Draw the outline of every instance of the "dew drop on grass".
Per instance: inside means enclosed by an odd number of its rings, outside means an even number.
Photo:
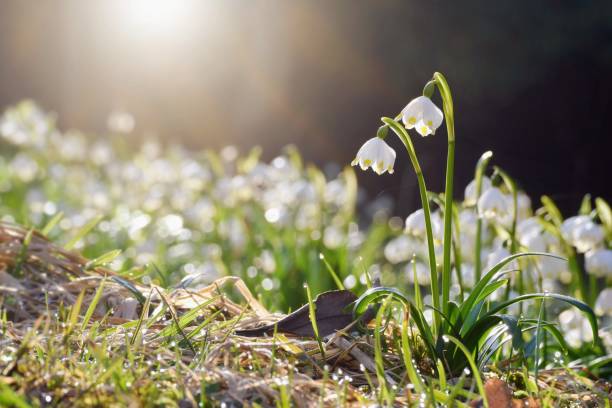
[[[463,371],[466,375],[470,375],[471,373],[470,369],[466,367]]]

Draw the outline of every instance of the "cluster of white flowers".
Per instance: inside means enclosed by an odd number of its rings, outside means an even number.
[[[122,139],[133,127],[133,118],[126,114],[113,113],[109,121],[112,127],[110,136],[94,141],[77,132],[62,133],[55,128],[53,115],[48,115],[29,101],[6,111],[0,119],[0,142],[8,152],[0,160],[0,196],[0,215],[4,221],[15,221],[40,226],[61,211],[64,215],[56,232],[63,230],[65,239],[95,216],[104,215],[103,220],[81,245],[89,247],[99,245],[101,253],[117,247],[126,248],[113,267],[126,268],[153,262],[171,275],[171,282],[177,283],[185,276],[182,285],[201,286],[222,275],[231,274],[243,276],[250,285],[270,290],[281,285],[280,277],[295,273],[295,280],[302,279],[304,272],[317,273],[317,281],[331,279],[318,258],[319,252],[326,252],[342,266],[341,275],[348,275],[364,237],[354,215],[358,193],[352,170],[334,171],[328,177],[316,168],[304,166],[297,152],[291,149],[267,163],[259,160],[259,150],[255,149],[242,158],[235,147],[226,147],[220,152],[192,152],[178,145],[163,146],[153,141],[146,142],[135,154],[121,150]],[[27,219],[22,218],[24,212],[9,203],[27,203]]]
[[[546,252],[558,257],[543,256],[511,262],[504,268],[520,272],[525,279],[529,278],[533,290],[555,291],[565,285],[575,284],[576,275],[572,273],[566,259],[572,254],[567,252],[568,245],[579,253],[584,253],[584,266],[587,273],[606,282],[612,281],[612,251],[603,226],[598,224],[588,215],[580,215],[566,219],[556,235],[547,227],[541,217],[533,215],[531,201],[525,193],[517,192],[515,198],[504,183],[497,187],[487,176],[482,176],[479,190],[476,180],[472,180],[465,189],[463,202],[457,203],[459,212],[458,235],[454,239],[460,258],[452,251],[453,264],[451,293],[472,288],[475,283],[476,271],[479,265],[481,274],[511,255],[510,247],[517,251]],[[425,214],[424,209],[418,209],[407,217],[403,234],[396,228],[398,236],[389,240],[384,249],[384,254],[389,263],[405,268],[405,281],[425,286],[430,285],[429,255],[427,244]],[[415,130],[422,136],[432,135],[443,122],[443,114],[426,95],[413,100],[402,110],[401,117],[405,128]],[[396,154],[384,141],[385,131],[379,136],[367,141],[358,152],[353,165],[359,164],[363,171],[372,166],[376,173],[392,172]],[[575,335],[584,333],[584,317],[572,309],[561,313],[560,320],[577,343],[588,339]],[[437,264],[443,252],[442,242],[443,222],[440,209],[431,213],[431,225]],[[597,313],[604,316],[612,316],[612,290],[606,289],[599,294],[596,303]],[[491,298],[498,298],[503,293],[512,294],[507,288],[499,288]],[[476,254],[477,230],[480,223],[480,252]],[[515,274],[510,274],[512,286],[516,282]]]

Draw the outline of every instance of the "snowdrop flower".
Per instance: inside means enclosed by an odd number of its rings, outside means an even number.
[[[536,217],[530,217],[518,222],[516,229],[516,233],[521,241],[532,235],[539,235],[543,229],[542,225]]]
[[[477,201],[478,201],[476,180],[474,178],[466,187],[464,193],[464,205],[469,206],[476,205]],[[483,176],[481,182],[482,182],[481,189],[481,194],[487,190],[492,187],[491,181],[487,176]]]
[[[599,295],[596,301],[595,306],[595,312],[599,315],[612,315],[612,288],[605,288]]]
[[[496,187],[491,187],[484,192],[478,200],[477,205],[479,216],[487,219],[502,218],[508,215],[511,205],[508,201],[507,197]]]
[[[568,269],[568,264],[566,260],[545,256],[538,256],[535,261],[537,266],[536,270],[539,272],[541,277],[547,280],[559,280],[567,283],[568,277],[571,279],[571,274]],[[538,249],[531,249],[529,250],[544,252]]]
[[[378,137],[374,137],[367,141],[359,150],[355,159],[351,162],[352,166],[359,164],[362,170],[366,170],[371,166],[376,173],[380,175],[388,171],[391,175],[394,171],[393,168],[396,156],[396,152],[382,139]]]
[[[336,249],[340,247],[345,241],[345,235],[339,227],[335,225],[330,225],[325,228],[323,235],[323,242],[326,247],[330,249]]]
[[[437,128],[442,124],[443,118],[443,113],[431,100],[431,99],[425,96],[421,96],[412,100],[402,111],[402,120],[407,129],[415,128],[417,132],[423,136],[427,136],[430,134],[434,134]]]
[[[525,236],[520,236],[519,242],[531,251],[538,252],[546,252],[547,246],[546,238],[545,240],[540,232],[533,231],[533,232],[523,235]]]
[[[418,237],[426,236],[426,227],[424,209],[419,209],[408,216],[405,225],[405,232],[410,235]],[[438,211],[431,214],[432,233],[433,233],[434,239],[440,240],[443,230],[443,221]]]
[[[575,309],[568,309],[560,313],[559,318],[560,327],[565,335],[564,337],[570,346],[574,347],[578,347],[582,344],[593,340],[592,335],[592,331],[589,323],[582,313]]]
[[[466,234],[467,237],[474,237],[476,233],[477,225],[478,218],[476,213],[471,209],[462,209],[459,215],[459,224],[461,228],[461,232]]]
[[[573,244],[579,252],[583,253],[588,251],[598,246],[603,242],[604,236],[604,232],[602,226],[598,225],[591,221],[580,226],[575,229],[574,236],[574,240]]]
[[[612,250],[601,248],[596,249],[589,250],[585,255],[585,265],[587,272],[596,276],[603,277],[607,277],[612,276]]]
[[[531,199],[523,192],[519,192],[517,195],[517,205],[518,209],[517,212],[517,216],[518,220],[524,220],[529,218],[532,214],[532,206]]]
[[[589,216],[582,215],[566,218],[561,227],[561,231],[563,238],[576,248],[581,253],[586,252],[598,246],[603,241],[604,235],[603,228],[599,225],[593,222]]]
[[[409,237],[405,235],[401,235],[398,237],[393,239],[388,242],[384,249],[384,256],[390,263],[395,264],[402,262],[407,261],[415,254],[415,250],[419,245],[414,239]]]
[[[501,247],[489,253],[487,257],[486,268],[488,270],[492,268],[502,260],[510,256],[510,252],[505,248]],[[514,260],[509,263],[505,265],[504,269],[515,269],[517,266]]]

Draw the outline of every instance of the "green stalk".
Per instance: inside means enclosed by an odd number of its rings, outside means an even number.
[[[481,257],[482,235],[482,219],[478,216],[477,218],[474,261],[475,275],[475,282],[479,281],[481,277]],[[486,151],[479,159],[477,164],[475,173],[476,191],[476,200],[478,201],[482,192],[482,179],[488,163],[493,155],[491,151]]]
[[[432,228],[431,219],[431,214],[425,181],[415,150],[409,135],[405,128],[396,121],[390,118],[382,117],[382,122],[389,126],[400,139],[405,146],[411,162],[414,168],[417,177],[420,195],[424,212],[428,249],[428,253],[430,269],[431,287],[431,291],[434,308],[440,310],[440,294],[438,286],[438,275],[435,257],[435,253]],[[440,327],[441,321],[439,314],[435,313],[434,318],[436,328]]]
[[[444,219],[443,258],[442,289],[442,305],[444,313],[448,315],[451,280],[451,252],[452,230],[453,189],[454,169],[455,136],[454,127],[454,117],[452,96],[447,81],[441,73],[437,72],[432,75],[443,100],[443,109],[447,128],[448,142],[445,193]]]

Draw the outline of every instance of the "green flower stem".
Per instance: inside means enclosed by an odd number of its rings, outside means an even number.
[[[443,109],[447,128],[448,142],[445,193],[444,219],[443,258],[442,289],[442,305],[444,313],[448,315],[451,280],[451,254],[452,228],[453,196],[454,162],[455,143],[454,120],[454,116],[452,96],[447,81],[441,73],[437,72],[432,75],[443,100]]]
[[[440,310],[440,294],[438,286],[438,275],[436,262],[431,219],[431,213],[425,180],[413,145],[410,136],[403,126],[399,124],[395,119],[384,117],[381,119],[384,124],[389,126],[400,139],[405,146],[409,157],[415,171],[417,177],[420,195],[424,212],[428,249],[428,253],[430,269],[431,291],[434,308]],[[435,328],[440,327],[441,319],[439,313],[434,313]]]
[[[482,233],[482,221],[481,217],[477,217],[474,260],[475,274],[475,281],[479,281],[481,277],[482,262],[481,259]],[[487,166],[492,156],[492,152],[487,150],[479,159],[477,164],[475,173],[476,191],[476,202],[479,199],[482,193],[482,179]]]

